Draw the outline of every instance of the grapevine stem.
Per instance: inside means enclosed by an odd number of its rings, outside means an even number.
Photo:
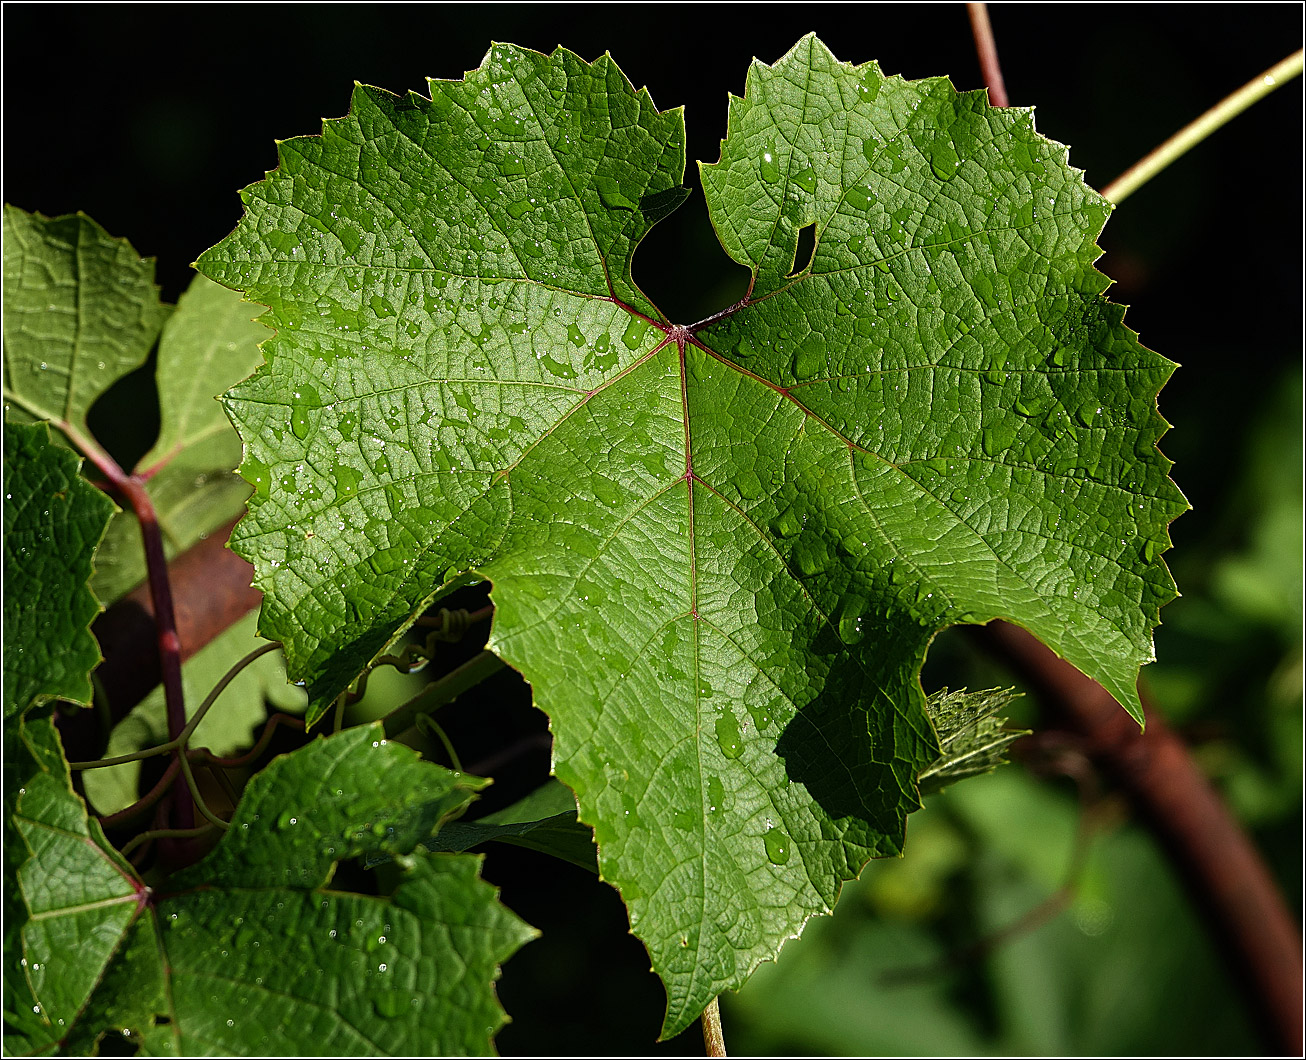
[[[179,757],[181,770],[194,803],[204,817],[213,825],[225,831],[229,828],[229,823],[213,814],[204,801],[200,792],[190,764],[188,755],[182,753]]]
[[[239,794],[228,777],[224,768],[212,761],[206,761],[205,764],[210,775],[213,779],[222,789],[233,809],[239,802]]]
[[[986,3],[966,3],[967,9],[983,79],[988,89],[990,105],[1006,108],[1009,104]]]
[[[149,588],[153,605],[162,683],[164,690],[169,735],[174,741],[187,725],[181,671],[181,646],[177,631],[165,551],[155,508],[141,478],[127,474],[109,453],[66,421],[58,420],[53,423],[90,460],[129,503],[140,525],[145,554]],[[194,826],[194,809],[185,793],[179,791],[174,802],[175,819],[179,828],[186,829]]]
[[[1287,81],[1301,74],[1303,69],[1303,49],[1295,52],[1227,97],[1166,141],[1101,190],[1101,195],[1114,204],[1118,204],[1223,125]]]
[[[143,832],[132,838],[121,848],[120,852],[125,857],[144,843],[157,838],[191,838],[201,836],[213,831],[213,825],[206,824],[195,828],[186,829],[166,828],[156,829]]]
[[[266,748],[279,725],[286,725],[302,731],[304,726],[303,720],[283,713],[276,713],[269,718],[262,734],[253,747],[243,755],[232,757],[216,757],[207,748],[188,751],[190,758],[218,770],[214,776],[223,777],[222,769],[241,767],[258,758]],[[130,806],[99,819],[102,827],[110,829],[120,826],[154,805],[167,791],[180,770],[179,762],[174,760],[151,791]],[[112,763],[102,762],[72,764],[71,768],[92,768]],[[172,745],[164,745],[160,748],[149,748],[147,755],[158,754],[170,749]],[[131,760],[137,759],[126,755]]]
[[[1161,715],[1148,707],[1146,735],[1140,734],[1138,725],[1109,694],[1037,642],[1029,633],[1007,623],[995,622],[970,630],[992,653],[1012,664],[1054,714],[1058,726],[1081,736],[1084,753],[1114,778],[1159,843],[1204,914],[1203,922],[1221,949],[1233,983],[1240,987],[1267,1038],[1267,1055],[1302,1053],[1302,955],[1300,930],[1260,854]]]
[[[302,732],[305,728],[303,719],[282,713],[276,713],[269,718],[259,739],[250,750],[241,755],[233,757],[222,757],[214,755],[205,748],[191,752],[192,757],[210,764],[225,768],[235,768],[243,766],[257,759],[267,747],[278,725],[285,725]]]
[[[175,751],[179,745],[177,741],[171,740],[165,743],[118,756],[90,761],[80,761],[68,763],[68,769],[75,771],[103,768],[142,760]]]
[[[429,714],[419,714],[415,720],[419,730],[426,730],[438,738],[448,755],[453,769],[458,772],[464,772],[463,767],[451,741],[444,729]]]
[[[177,738],[179,743],[186,743],[219,696],[239,673],[261,656],[281,647],[278,642],[268,642],[249,652],[228,670],[206,697]]]
[[[704,1011],[701,1017],[702,1030],[706,1055],[710,1057],[724,1057],[728,1055],[724,1040],[719,1008],[718,998],[713,998]]]

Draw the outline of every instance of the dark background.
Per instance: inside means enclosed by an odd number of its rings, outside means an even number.
[[[4,7],[4,199],[50,216],[80,210],[157,260],[165,300],[174,301],[193,275],[188,263],[234,228],[241,210],[236,191],[276,164],[274,139],[318,132],[321,119],[346,113],[354,80],[402,92],[476,67],[494,39],[550,51],[559,42],[588,59],[609,50],[635,86],[647,85],[661,108],[685,105],[693,198],[650,236],[635,259],[636,279],[673,320],[693,320],[727,304],[742,288],[742,273],[720,252],[707,221],[692,160],[716,161],[725,129],[727,92],[741,93],[749,60],[775,60],[812,29],[846,62],[880,61],[883,70],[911,78],[947,74],[960,89],[981,87],[964,5],[123,5],[11,5]],[[1290,703],[1300,704],[1300,604],[1288,620],[1212,630],[1211,621],[1228,617],[1211,582],[1220,558],[1252,550],[1273,490],[1300,483],[1302,101],[1300,79],[1240,116],[1119,207],[1101,241],[1114,300],[1133,305],[1126,319],[1146,344],[1183,365],[1161,396],[1160,410],[1176,426],[1162,444],[1195,511],[1176,521],[1172,568],[1187,599],[1168,608],[1158,637],[1157,686],[1174,719],[1235,756],[1261,764],[1301,732],[1266,714],[1266,683],[1288,681]],[[1037,106],[1037,128],[1065,144],[1090,184],[1100,188],[1167,136],[1302,43],[1300,5],[995,5],[992,18],[1011,102]],[[661,1022],[663,994],[614,894],[581,871],[525,851],[493,853],[486,870],[512,906],[547,933],[506,966],[499,993],[516,1022],[498,1038],[503,1053],[643,1053]],[[1301,889],[1300,799],[1288,797],[1288,808],[1248,818],[1296,906]],[[932,656],[925,686],[978,684],[972,660],[945,635]],[[861,1049],[793,1030],[744,1039],[756,1051]],[[1300,789],[1299,747],[1288,746],[1285,765],[1267,781]],[[124,451],[149,446],[150,414],[133,395],[140,437],[115,440]],[[1273,487],[1247,461],[1256,443],[1281,465]],[[1122,1052],[1165,1051],[1164,1011],[1156,1035],[1122,1043]],[[1237,796],[1237,775],[1212,751],[1212,772]],[[1300,595],[1300,558],[1286,569],[1289,597]],[[700,1050],[693,1032],[661,1049]],[[1022,1047],[990,1026],[996,1051]],[[496,686],[486,694],[520,698],[522,690]]]

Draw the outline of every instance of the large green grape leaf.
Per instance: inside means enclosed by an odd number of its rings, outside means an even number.
[[[51,954],[45,975],[59,983],[90,977],[96,993],[71,1010],[58,1035],[72,1052],[90,1051],[105,1033],[126,1034],[151,1055],[344,1055],[487,1054],[504,1016],[492,989],[500,964],[535,932],[496,903],[494,889],[478,878],[479,859],[465,855],[426,855],[420,845],[486,783],[419,760],[409,749],[384,741],[379,723],[320,740],[274,761],[251,782],[223,839],[205,860],[146,891],[137,883],[119,921],[102,928],[97,936],[113,960],[93,965],[73,941]],[[384,897],[344,892],[329,885],[340,859],[397,857],[404,870],[395,891]]]
[[[47,420],[86,435],[86,415],[93,403],[112,384],[144,362],[170,310],[159,301],[152,259],[141,259],[128,242],[112,237],[84,214],[47,218],[6,205],[4,209],[4,395],[12,416]]]
[[[54,697],[89,706],[92,694],[90,673],[102,658],[88,625],[101,608],[87,584],[92,572],[92,557],[115,507],[109,499],[79,476],[80,460],[66,449],[53,443],[47,426],[6,423],[4,427],[4,682],[3,705],[5,718]]]
[[[234,539],[265,593],[261,632],[285,643],[292,675],[307,679],[315,711],[459,576],[491,578],[497,611],[490,646],[524,674],[553,724],[555,773],[578,793],[581,820],[594,826],[602,875],[619,887],[670,997],[663,1034],[675,1033],[834,900],[869,857],[899,851],[919,772],[940,755],[917,676],[931,637],[945,625],[1002,615],[1029,627],[1137,711],[1132,683],[1171,580],[1158,558],[1182,501],[1154,444],[1164,428],[1154,397],[1173,366],[1139,346],[1091,265],[1108,208],[1020,110],[999,111],[939,80],[911,83],[839,63],[811,36],[771,68],[754,64],[718,164],[702,169],[713,219],[726,249],[754,272],[747,299],[692,328],[668,324],[635,288],[628,267],[637,238],[678,199],[684,133],[678,112],[659,114],[610,62],[496,46],[464,82],[429,81],[430,99],[358,87],[349,117],[324,123],[322,135],[281,142],[280,168],[246,191],[243,223],[198,266],[269,308],[268,366],[227,396],[256,493]],[[794,264],[799,231],[814,225],[815,259]]]
[[[232,292],[202,277],[195,278],[164,326],[159,341],[156,374],[161,419],[159,439],[137,464],[138,472],[153,471],[145,484],[156,513],[169,559],[241,512],[250,488],[234,471],[241,458],[242,446],[216,398],[227,389],[252,373],[262,360],[257,347],[268,331],[250,319],[259,311]],[[105,603],[114,601],[146,579],[139,527],[134,513],[126,511],[114,518],[98,553],[93,588]]]

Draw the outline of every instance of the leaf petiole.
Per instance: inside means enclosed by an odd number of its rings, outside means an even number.
[[[1280,86],[1303,72],[1303,50],[1300,49],[1235,91],[1159,146],[1101,190],[1103,197],[1117,205],[1223,125]]]
[[[986,4],[973,2],[966,5],[983,78],[989,92],[990,105],[997,107],[1007,107],[1009,103]]]
[[[702,1030],[706,1055],[710,1057],[727,1057],[727,1053],[725,1045],[719,1009],[719,998],[713,998],[704,1011],[701,1017]]]

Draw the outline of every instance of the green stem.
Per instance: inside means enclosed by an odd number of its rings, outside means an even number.
[[[152,807],[164,796],[171,787],[180,768],[179,764],[175,759],[167,768],[152,790],[136,802],[125,808],[114,813],[99,818],[99,822],[106,831],[121,826]]]
[[[724,1057],[728,1055],[726,1050],[720,1016],[718,999],[714,998],[705,1009],[701,1017],[702,1030],[706,1055],[710,1057]]]
[[[249,750],[238,756],[223,757],[214,755],[206,749],[200,749],[190,752],[193,759],[224,768],[237,768],[248,764],[258,758],[266,748],[279,725],[290,727],[300,732],[304,731],[304,720],[284,713],[275,713],[268,719],[264,729],[258,740]]]
[[[1230,95],[1162,144],[1104,188],[1100,193],[1110,202],[1118,204],[1216,130],[1281,85],[1303,72],[1303,49],[1294,53]]]
[[[195,806],[210,823],[224,831],[230,827],[229,823],[216,816],[206,805],[199,790],[190,764],[188,755],[183,754],[179,757],[182,773]]]
[[[179,740],[171,740],[165,743],[115,757],[89,761],[68,762],[68,769],[76,771],[103,768],[143,760],[147,758],[170,753],[176,750],[180,745]]]
[[[242,670],[263,655],[282,646],[272,641],[253,650],[232,666],[204,700],[193,716],[176,737],[162,744],[130,753],[105,759],[69,763],[69,770],[81,770],[100,768],[132,762],[178,750],[186,745],[198,725],[221,693]]]
[[[458,772],[464,772],[463,767],[450,739],[444,729],[428,714],[420,714],[415,718],[416,726],[419,731],[425,731],[433,735],[440,741],[449,757],[452,768]]]
[[[437,681],[429,685],[420,693],[383,718],[384,730],[387,737],[391,738],[411,727],[418,715],[428,713],[451,701],[507,665],[490,651],[482,651],[471,659]]]
[[[218,697],[239,673],[261,656],[281,647],[278,642],[270,642],[260,646],[248,653],[228,670],[206,697],[184,728],[178,738],[179,743],[187,742]]]

